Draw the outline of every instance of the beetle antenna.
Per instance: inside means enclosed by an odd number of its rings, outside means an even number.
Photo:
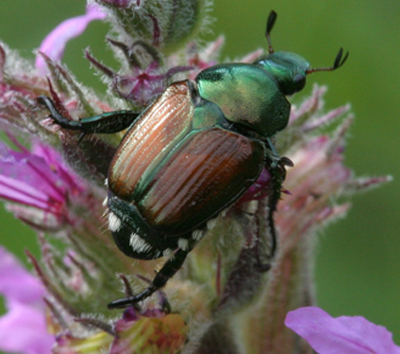
[[[274,53],[274,50],[272,46],[270,35],[270,33],[274,25],[277,18],[277,13],[273,10],[272,10],[269,15],[267,22],[266,31],[265,35],[268,43],[268,53],[270,54]]]
[[[343,48],[340,48],[340,49],[335,59],[333,66],[329,67],[315,68],[308,69],[306,72],[306,74],[310,74],[314,72],[323,71],[333,71],[337,69],[343,65],[346,61],[349,55],[349,52],[348,52],[343,56]]]

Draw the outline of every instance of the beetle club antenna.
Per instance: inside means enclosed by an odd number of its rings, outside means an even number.
[[[335,59],[334,63],[332,67],[312,68],[307,70],[305,74],[309,74],[320,71],[332,71],[337,69],[343,65],[346,61],[349,55],[349,52],[348,52],[343,56],[343,48],[340,48],[340,49]]]
[[[269,15],[267,22],[266,31],[265,35],[268,43],[268,53],[270,54],[274,53],[274,50],[272,46],[270,35],[270,33],[274,25],[277,18],[277,13],[273,10],[272,10]]]

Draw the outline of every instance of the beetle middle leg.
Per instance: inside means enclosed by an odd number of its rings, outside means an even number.
[[[268,192],[268,199],[267,206],[268,210],[267,214],[268,230],[270,241],[270,249],[267,263],[263,262],[257,251],[258,267],[262,272],[269,270],[271,266],[269,261],[273,259],[277,248],[277,236],[274,218],[274,214],[281,196],[282,188],[283,183],[286,177],[286,167],[293,167],[293,162],[289,158],[285,157],[280,158],[276,155],[273,156],[266,159],[266,167],[271,175],[271,186]],[[271,143],[270,146],[274,146]]]

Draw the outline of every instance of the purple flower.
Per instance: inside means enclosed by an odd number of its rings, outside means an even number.
[[[67,199],[72,195],[78,195],[82,193],[83,188],[77,181],[77,177],[70,173],[62,162],[62,158],[54,149],[39,143],[34,144],[31,152],[20,146],[21,152],[13,151],[8,148],[5,144],[0,143],[0,197],[21,205],[14,204],[9,207],[19,218],[33,225],[40,226],[54,227],[62,224],[68,220],[68,211],[66,207]]]
[[[0,350],[28,354],[45,354],[51,352],[51,348],[54,342],[54,337],[48,333],[46,328],[45,311],[43,297],[45,293],[44,289],[40,281],[25,270],[12,255],[7,252],[4,248],[0,247],[0,293],[5,297],[8,313],[0,318]]]
[[[91,21],[104,19],[106,15],[98,5],[92,4],[87,6],[85,15],[78,16],[64,21],[60,24],[50,33],[46,37],[40,45],[39,51],[44,53],[53,60],[59,60],[62,58],[66,44],[69,40],[82,34]],[[38,55],[36,59],[36,67],[40,73],[45,74],[47,73],[47,67],[42,56]]]
[[[140,353],[149,351],[156,353],[179,353],[185,343],[187,327],[181,315],[179,314],[166,314],[158,309],[149,309],[142,314],[138,314],[131,308],[125,311],[122,319],[116,322],[115,329],[117,335],[110,349],[110,354],[121,354]]]
[[[314,307],[303,307],[288,313],[285,321],[285,325],[307,340],[314,350],[321,354],[366,354],[370,353],[385,354],[400,354],[400,347],[394,344],[392,339],[392,335],[386,328],[372,323],[360,316],[351,317],[345,316],[334,318],[320,308]]]
[[[163,74],[160,66],[156,60],[152,61],[144,70],[140,67],[139,63],[132,59],[131,50],[134,48],[130,48],[124,44],[110,39],[109,42],[123,51],[127,58],[130,68],[130,73],[126,75],[122,75],[105,66],[96,59],[87,51],[86,56],[91,63],[110,80],[112,89],[121,97],[128,100],[139,107],[146,107],[156,95],[161,93],[166,87],[167,81],[175,74],[188,71],[193,68],[190,66],[176,66],[164,73]]]
[[[113,79],[116,92],[122,97],[131,100],[140,106],[144,106],[157,94],[161,93],[165,88],[165,83],[168,75],[159,74],[159,68],[157,63],[153,61],[146,69],[134,68],[132,70],[132,74],[124,76],[115,75]]]

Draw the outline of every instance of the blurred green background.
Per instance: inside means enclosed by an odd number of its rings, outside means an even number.
[[[400,75],[400,0],[335,0],[263,1],[216,0],[212,15],[217,19],[212,26],[213,33],[204,37],[209,40],[222,33],[226,35],[227,40],[221,57],[237,58],[266,44],[264,36],[265,22],[270,10],[274,9],[279,15],[272,37],[275,50],[289,50],[305,56],[314,67],[331,65],[340,46],[351,52],[348,62],[339,71],[311,76],[304,93],[294,98],[294,103],[311,92],[313,82],[329,85],[329,90],[326,99],[326,110],[350,102],[356,118],[348,140],[346,163],[360,176],[394,175],[394,181],[382,187],[355,197],[352,208],[347,218],[329,226],[321,236],[318,248],[318,261],[316,267],[316,283],[319,305],[333,315],[361,315],[373,322],[387,327],[394,335],[395,340],[400,346],[400,235],[399,231],[400,181],[399,169],[400,101],[399,97]],[[32,51],[51,30],[64,19],[84,13],[84,0],[17,0],[9,1],[1,0],[0,5],[0,39],[19,51],[23,57],[34,59]],[[113,63],[110,52],[105,49],[104,43],[107,27],[98,21],[91,24],[85,34],[67,44],[64,60],[79,79],[86,85],[95,87],[102,92],[105,88],[93,74],[82,54],[83,49],[90,46],[96,57],[107,63]],[[23,249],[28,248],[37,252],[37,247],[33,232],[18,222],[1,208],[0,215],[0,242],[24,260]]]

